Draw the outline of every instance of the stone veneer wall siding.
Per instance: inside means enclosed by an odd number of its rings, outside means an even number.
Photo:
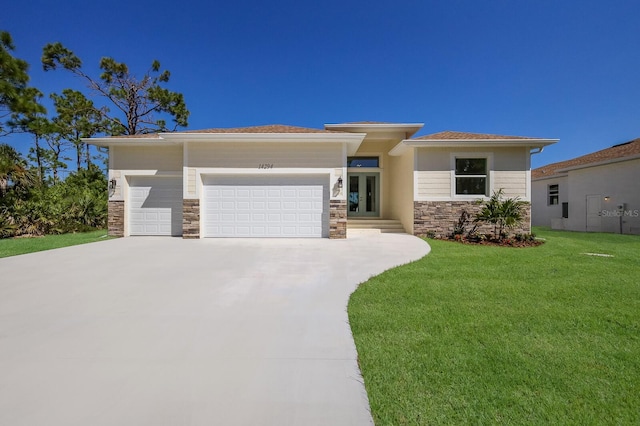
[[[419,236],[426,236],[428,232],[433,232],[438,237],[447,237],[453,233],[456,224],[463,210],[466,210],[471,217],[471,222],[467,229],[470,230],[474,225],[472,222],[476,214],[482,209],[482,205],[473,201],[416,201],[414,204],[414,235]],[[531,204],[525,205],[525,216],[523,221],[519,227],[506,230],[510,233],[531,233]],[[478,233],[494,234],[494,225],[483,224],[478,227]]]
[[[329,239],[342,239],[346,238],[347,226],[347,204],[346,200],[330,200],[330,210]]]
[[[198,199],[183,199],[183,239],[195,239],[200,238],[200,204]]]
[[[109,236],[120,237],[124,237],[124,201],[120,200],[116,201],[108,201],[108,220],[107,224]]]

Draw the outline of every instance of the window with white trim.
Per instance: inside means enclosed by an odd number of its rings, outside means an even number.
[[[487,158],[455,158],[455,195],[487,195],[488,182],[487,175]]]
[[[551,205],[555,205],[559,204],[559,186],[558,184],[548,185],[548,204]]]

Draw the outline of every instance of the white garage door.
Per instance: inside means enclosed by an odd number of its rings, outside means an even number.
[[[153,177],[132,177],[130,181],[129,194],[129,235],[153,235],[176,236],[182,235],[182,178]]]
[[[297,176],[212,176],[204,179],[204,237],[319,237],[328,236],[328,176]]]

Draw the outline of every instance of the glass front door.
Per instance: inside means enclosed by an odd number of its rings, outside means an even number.
[[[375,217],[379,216],[379,173],[348,173],[348,217]]]

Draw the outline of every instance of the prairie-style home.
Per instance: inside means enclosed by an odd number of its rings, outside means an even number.
[[[478,211],[477,199],[486,199],[494,190],[503,189],[505,196],[531,200],[530,156],[558,140],[550,139],[447,131],[415,137],[424,124],[359,122],[327,125],[319,129],[279,125],[212,129],[141,135],[87,139],[87,143],[109,148],[109,234],[116,236],[154,235],[180,236],[184,238],[251,237],[311,237],[346,238],[348,228],[367,227],[418,235],[450,233],[462,210]],[[530,211],[529,207],[520,232],[530,231]]]

